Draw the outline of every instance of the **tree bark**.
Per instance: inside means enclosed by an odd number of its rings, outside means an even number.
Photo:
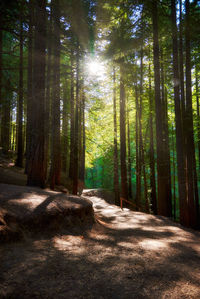
[[[153,213],[156,215],[157,213],[157,204],[156,187],[155,170],[155,166],[154,147],[154,142],[153,123],[153,102],[152,98],[151,81],[151,67],[149,62],[149,110],[150,116],[149,114],[150,120],[150,132],[149,130],[150,138],[150,149],[149,153],[150,169],[150,184],[151,188],[150,199],[151,204]]]
[[[32,101],[31,129],[30,158],[28,168],[28,177],[27,184],[34,186],[44,187],[46,179],[45,172],[46,167],[45,162],[45,130],[44,126],[45,112],[45,61],[46,39],[46,0],[35,0],[35,13],[37,17],[35,24],[35,41],[34,45],[33,66],[33,83],[32,88],[33,92]]]
[[[54,189],[55,185],[60,185],[61,165],[61,154],[60,131],[60,4],[59,0],[52,0],[52,6],[53,28],[53,74],[52,79],[53,83],[52,96],[52,155],[51,160],[50,181],[50,185],[51,189]]]
[[[32,66],[33,62],[33,19],[34,11],[33,0],[30,0],[28,5],[29,11],[29,20],[28,39],[28,63],[27,82],[27,117],[26,136],[26,158],[25,171],[26,175],[28,171],[28,166],[31,153],[31,147],[30,149],[31,141],[30,139],[31,135],[31,116],[33,107],[32,106],[32,90],[33,70]]]
[[[77,45],[76,62],[76,104],[75,115],[74,134],[74,154],[73,173],[73,186],[72,193],[75,195],[77,195],[78,191],[78,169],[79,163],[78,154],[79,136],[79,107],[80,103],[79,94],[79,71],[79,45]]]
[[[195,77],[196,93],[196,101],[197,117],[197,134],[198,142],[197,140],[198,152],[198,161],[199,175],[200,173],[200,113],[199,96],[199,86],[198,82],[199,78],[198,77],[198,72],[197,65],[196,63],[195,70]]]
[[[65,85],[63,92],[63,105],[62,122],[62,146],[62,169],[65,174],[66,174],[68,169],[67,165],[68,159],[68,152],[69,148],[68,139],[68,120],[69,122],[68,115],[68,97],[67,88]]]
[[[128,194],[127,175],[126,156],[126,127],[125,122],[126,124],[125,109],[125,96],[124,77],[124,72],[123,67],[124,67],[121,63],[120,68],[120,149],[121,169],[121,197],[126,199],[127,201],[128,199]]]
[[[22,14],[22,10],[20,13],[20,53],[19,72],[19,81],[18,94],[17,113],[18,114],[17,119],[17,157],[15,165],[19,167],[23,167],[23,23],[22,18],[23,18]]]
[[[131,154],[130,137],[130,128],[129,117],[129,113],[128,106],[129,108],[128,102],[128,98],[127,101],[127,138],[128,154],[128,197],[131,198],[132,198],[132,190],[131,173]]]
[[[4,31],[0,30],[0,125],[2,125],[2,106],[3,102],[2,95],[2,75],[3,61],[2,57],[3,47],[3,32]],[[0,143],[2,146],[2,138],[0,134]],[[1,25],[1,21],[2,23],[1,19],[2,17],[0,12],[0,27]]]
[[[52,97],[52,70],[53,66],[52,55],[52,37],[53,33],[52,22],[52,3],[50,3],[50,19],[47,18],[48,26],[47,37],[48,35],[47,46],[47,56],[46,77],[46,83],[45,104],[45,153],[46,163],[45,161],[46,167],[46,177],[48,174],[48,165],[49,159],[52,154],[49,150],[50,146],[49,145],[51,140],[50,137],[50,132],[52,124],[51,123],[53,111],[51,111]]]
[[[120,204],[120,199],[119,184],[119,180],[118,161],[118,155],[117,136],[117,120],[116,101],[116,80],[115,67],[113,67],[113,115],[114,133],[114,155],[113,159],[114,165],[114,188],[115,200],[115,204],[118,205]]]
[[[73,178],[73,172],[74,154],[74,126],[75,128],[74,121],[74,116],[75,118],[74,111],[74,80],[73,63],[73,53],[71,50],[71,87],[70,104],[70,157],[69,172],[69,176],[72,180]]]
[[[187,216],[187,191],[186,182],[185,161],[185,154],[184,143],[183,128],[181,108],[182,108],[182,98],[180,101],[180,93],[181,87],[179,84],[178,56],[178,45],[177,36],[176,13],[176,7],[175,0],[171,0],[172,31],[173,49],[173,66],[174,88],[174,94],[175,112],[176,134],[176,140],[177,162],[178,179],[179,201],[180,219],[180,223],[187,226],[188,221]],[[181,90],[181,92],[181,98],[183,95]]]
[[[136,110],[136,209],[139,210],[141,205],[141,157],[140,159],[141,155],[139,144],[139,110],[138,91],[137,80],[136,78],[135,87],[135,92]]]
[[[171,216],[171,202],[169,199],[169,191],[170,193],[168,181],[165,179],[168,175],[166,162],[164,154],[164,146],[163,141],[164,137],[162,127],[163,129],[163,116],[164,118],[162,107],[162,103],[160,91],[160,61],[159,57],[160,55],[159,50],[158,27],[158,15],[157,0],[152,0],[152,10],[153,32],[153,52],[154,70],[155,92],[155,99],[156,121],[156,127],[157,163],[157,171],[158,193],[158,214],[169,217]]]
[[[185,3],[186,17],[185,36],[186,58],[186,102],[185,123],[186,141],[187,163],[187,170],[188,192],[188,210],[189,226],[194,228],[197,227],[197,223],[198,221],[197,216],[199,208],[198,205],[198,192],[196,192],[197,188],[196,179],[196,170],[195,149],[194,142],[193,119],[192,99],[191,82],[191,60],[190,33],[191,29],[190,22],[190,4],[189,0],[186,0]]]

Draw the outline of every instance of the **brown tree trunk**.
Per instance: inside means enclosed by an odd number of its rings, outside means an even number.
[[[52,155],[51,160],[50,181],[50,185],[53,190],[56,185],[60,185],[61,163],[61,154],[60,131],[60,5],[59,0],[52,0],[52,7],[53,29],[53,71],[52,82],[53,86],[52,93]]]
[[[170,193],[168,181],[166,179],[168,176],[168,171],[165,158],[164,151],[164,146],[163,141],[164,137],[162,127],[163,129],[163,116],[164,118],[162,107],[162,101],[160,91],[160,63],[159,54],[160,56],[159,50],[158,27],[158,17],[157,0],[152,0],[152,10],[153,32],[153,50],[154,70],[155,92],[155,99],[156,121],[156,130],[157,152],[157,171],[158,193],[158,214],[169,217],[171,216],[171,202],[169,199],[169,195]]]
[[[1,130],[1,140],[2,150],[3,154],[7,156],[9,152],[10,146],[10,130],[11,112],[11,104],[12,94],[9,90],[9,85],[7,90],[6,88],[6,92],[2,101],[2,107]]]
[[[178,60],[178,47],[177,36],[176,13],[176,9],[175,0],[171,0],[172,25],[173,52],[173,65],[174,87],[174,92],[175,112],[176,134],[176,143],[177,159],[178,181],[179,199],[180,219],[180,223],[186,226],[188,221],[187,218],[187,194],[186,181],[185,162],[184,141],[182,121],[182,116],[181,109],[183,105],[182,100],[180,102],[180,87],[179,83]],[[181,92],[181,96],[184,96],[184,94]]]
[[[143,89],[143,48],[141,49],[140,66],[140,92],[139,111],[139,145],[140,159],[142,168],[144,184],[144,190],[145,208],[146,212],[149,212],[148,193],[146,174],[146,170],[144,158],[144,147],[143,142],[142,123],[142,115],[143,109],[142,105]]]
[[[45,104],[45,155],[46,161],[45,163],[47,168],[46,169],[46,177],[48,174],[48,169],[49,156],[53,153],[49,153],[50,134],[51,124],[51,114],[53,113],[50,108],[51,108],[52,92],[52,66],[53,68],[52,61],[52,33],[53,35],[52,29],[53,31],[52,24],[52,5],[50,2],[50,19],[47,18],[48,25],[47,36],[48,37],[47,42],[47,56],[46,79],[46,83]]]
[[[131,154],[130,137],[130,130],[129,117],[129,113],[128,106],[129,108],[128,99],[127,97],[127,138],[128,154],[128,194],[129,198],[132,198],[132,190],[131,173]]]
[[[28,63],[27,82],[27,117],[26,136],[26,158],[25,173],[29,172],[28,171],[28,166],[31,153],[31,147],[30,149],[31,139],[30,141],[31,133],[31,122],[32,104],[32,84],[33,76],[32,72],[33,72],[32,66],[33,60],[33,17],[34,11],[33,0],[30,0],[28,5],[29,11],[29,21],[28,40]]]
[[[19,72],[19,81],[18,94],[17,113],[18,114],[17,119],[18,120],[17,125],[17,157],[15,165],[19,167],[23,167],[23,29],[22,12],[20,12],[20,53]]]
[[[74,80],[73,63],[73,52],[71,52],[71,87],[70,104],[70,154],[69,171],[69,176],[72,180],[73,178],[73,172],[74,154],[74,130],[75,126],[74,121],[74,85]]]
[[[67,165],[68,159],[68,151],[69,147],[68,140],[68,99],[67,88],[65,85],[63,92],[63,105],[62,122],[62,169],[65,174],[66,174],[68,169]]]
[[[121,63],[120,68],[120,149],[121,169],[121,197],[126,199],[127,201],[128,197],[128,196],[127,174],[126,157],[126,126],[125,121],[126,123],[125,110],[125,96],[124,77],[124,72],[123,67],[124,67]]]
[[[183,60],[184,62],[183,55],[183,30],[182,11],[182,0],[180,0],[179,9],[179,71],[180,77],[179,75],[180,81],[180,85],[181,95],[180,99],[181,103],[180,102],[181,108],[181,113],[182,123],[183,121],[185,110],[185,98],[184,79],[184,73]],[[175,8],[175,18],[176,16],[176,6]],[[184,122],[183,124],[183,130],[184,128]],[[177,33],[176,34],[176,40],[177,38]],[[175,29],[177,30],[177,26]],[[174,16],[174,11],[173,14]]]
[[[139,210],[141,205],[141,161],[140,156],[141,158],[139,143],[139,110],[138,95],[138,91],[137,80],[135,83],[135,91],[136,109],[136,209]]]
[[[150,199],[151,204],[153,213],[156,215],[157,213],[157,204],[156,187],[155,170],[155,166],[154,147],[154,142],[153,123],[153,102],[152,98],[151,81],[151,67],[149,63],[149,109],[150,117],[150,132],[149,130],[150,136],[150,150],[149,154],[150,164],[150,184],[151,188]]]
[[[3,32],[4,31],[0,30],[0,127],[2,124],[2,106],[3,102],[2,95],[2,71],[3,61],[2,57],[3,47]],[[1,133],[0,136],[0,145],[2,145]],[[0,14],[0,27],[2,22],[1,19],[1,12]]]
[[[197,225],[197,221],[198,201],[198,191],[196,195],[197,188],[196,183],[196,171],[195,148],[194,143],[193,120],[192,98],[191,83],[191,60],[190,37],[190,33],[191,29],[190,22],[190,4],[189,0],[186,0],[185,3],[186,17],[185,36],[186,58],[186,103],[185,122],[186,142],[187,164],[187,170],[188,192],[188,210],[189,226],[195,228]]]
[[[171,173],[170,154],[169,138],[168,119],[168,108],[167,95],[167,91],[165,87],[165,81],[164,62],[163,50],[162,47],[160,51],[161,57],[161,80],[162,94],[161,92],[162,97],[162,101],[163,121],[163,153],[165,161],[167,177],[166,175],[166,181],[168,185],[167,190],[168,188],[168,194],[169,210],[171,210],[171,215],[169,216],[172,216],[172,202],[171,183]]]
[[[79,82],[79,45],[77,45],[76,62],[76,104],[75,115],[74,134],[74,154],[73,173],[73,186],[72,193],[75,195],[77,195],[78,191],[78,167],[79,165],[78,160],[79,162],[78,155],[79,136],[79,107],[80,103],[79,98]]]
[[[117,120],[116,101],[116,80],[115,67],[113,67],[113,115],[114,133],[114,172],[114,188],[115,200],[115,204],[118,205],[120,204],[120,198],[119,200],[120,195],[119,188],[119,181],[118,162],[118,155],[117,136]]]
[[[82,94],[81,111],[81,123],[82,121],[81,130],[81,152],[80,161],[79,178],[79,185],[81,193],[84,186],[85,174],[85,100],[84,87],[82,87]]]
[[[30,185],[44,187],[46,179],[45,172],[46,167],[45,162],[45,130],[44,126],[45,112],[45,61],[46,39],[46,0],[35,0],[35,13],[37,17],[35,21],[35,33],[33,63],[33,83],[32,88],[33,92],[32,101],[31,127],[31,131],[30,158],[28,168],[28,177],[27,184]]]
[[[200,113],[199,96],[199,88],[198,79],[199,81],[198,74],[197,66],[196,64],[195,71],[195,77],[196,93],[196,98],[197,120],[197,134],[198,142],[197,140],[198,150],[198,160],[199,164],[198,162],[199,173],[200,175]]]

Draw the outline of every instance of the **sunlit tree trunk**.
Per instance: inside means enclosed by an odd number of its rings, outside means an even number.
[[[52,82],[53,86],[52,93],[52,147],[51,160],[50,181],[50,185],[53,190],[55,186],[60,184],[61,166],[61,153],[60,130],[60,4],[58,0],[52,0],[52,6],[53,28],[53,69]]]
[[[117,120],[116,101],[116,80],[115,67],[113,67],[113,115],[114,133],[114,162],[114,188],[115,200],[115,204],[118,205],[120,204],[119,197],[119,181],[118,162],[118,155],[117,136]]]
[[[35,8],[35,13],[37,17],[35,21],[35,35],[34,44],[33,67],[33,83],[32,87],[33,93],[32,101],[31,130],[31,134],[30,141],[31,139],[30,150],[30,159],[28,165],[28,177],[27,184],[30,185],[44,187],[46,179],[45,150],[45,129],[44,125],[45,113],[45,62],[46,40],[46,0],[37,0],[34,2]]]
[[[71,51],[71,84],[70,107],[70,154],[69,171],[69,176],[72,180],[73,178],[73,173],[74,149],[74,113],[74,79],[73,62],[73,52]]]
[[[171,200],[169,200],[169,193],[172,191],[169,188],[168,180],[165,179],[168,177],[168,171],[164,154],[164,146],[163,141],[164,137],[162,127],[163,129],[163,116],[164,118],[162,107],[162,102],[160,88],[160,67],[159,50],[158,27],[158,15],[157,0],[152,0],[152,10],[153,32],[153,50],[154,70],[155,92],[155,100],[156,122],[156,128],[157,162],[157,171],[158,193],[158,214],[170,217],[171,215]]]
[[[168,107],[167,94],[167,90],[165,87],[165,79],[164,60],[163,50],[161,46],[160,50],[161,64],[161,91],[162,101],[163,121],[163,153],[165,161],[167,177],[166,175],[166,181],[168,185],[167,190],[168,188],[168,194],[169,210],[171,210],[171,215],[169,216],[172,216],[172,203],[171,184],[171,174],[170,155],[169,137],[168,120]]]
[[[80,56],[79,49],[79,45],[77,45],[76,62],[76,104],[75,113],[74,132],[74,149],[73,176],[73,186],[72,191],[74,195],[77,195],[78,189],[78,169],[79,163],[78,154],[79,136],[79,112],[80,98],[79,100],[80,94],[79,95],[80,90],[79,73],[80,72],[79,65],[80,61],[78,60],[80,59],[79,54]]]
[[[155,166],[154,147],[154,142],[153,123],[153,98],[151,84],[151,67],[149,63],[149,112],[150,126],[149,130],[150,144],[149,154],[150,164],[150,186],[151,188],[150,199],[153,213],[156,215],[157,213],[157,204],[156,187],[155,170]]]
[[[138,210],[140,209],[141,201],[141,164],[139,142],[139,110],[138,91],[137,80],[136,78],[135,87],[135,92],[136,110],[136,209]]]
[[[145,209],[147,213],[149,211],[148,194],[147,186],[146,171],[145,163],[144,158],[144,149],[143,140],[142,123],[142,119],[143,107],[142,103],[143,97],[143,49],[141,49],[140,56],[141,54],[140,61],[140,89],[139,108],[139,147],[141,166],[143,174],[144,186]]]
[[[121,169],[121,197],[126,199],[127,201],[128,197],[128,193],[127,174],[126,155],[126,129],[125,104],[125,96],[124,77],[124,71],[123,69],[124,67],[121,63],[120,68],[120,149]]]
[[[17,157],[15,165],[19,167],[23,167],[23,31],[22,10],[20,13],[20,52],[19,71],[19,81],[18,94],[17,113]]]

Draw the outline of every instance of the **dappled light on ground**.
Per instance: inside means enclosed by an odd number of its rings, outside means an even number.
[[[71,231],[64,230],[50,238],[44,236],[35,240],[30,239],[23,243],[5,245],[1,249],[1,270],[0,297],[9,297],[20,295],[20,298],[30,298],[30,293],[33,298],[82,298],[200,298],[200,292],[200,233],[186,229],[163,217],[158,217],[138,212],[123,210],[96,197],[89,198],[93,203],[97,222],[93,227],[86,230],[76,227]]]

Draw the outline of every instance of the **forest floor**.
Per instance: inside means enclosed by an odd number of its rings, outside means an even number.
[[[109,202],[99,197],[93,196],[87,197],[92,201],[97,221],[94,225],[84,227],[76,226],[71,231],[64,230],[52,235],[46,234],[33,236],[22,241],[4,244],[0,245],[0,298],[103,298],[178,298],[200,298],[200,233],[183,227],[165,218],[132,211],[126,209],[122,210]]]

